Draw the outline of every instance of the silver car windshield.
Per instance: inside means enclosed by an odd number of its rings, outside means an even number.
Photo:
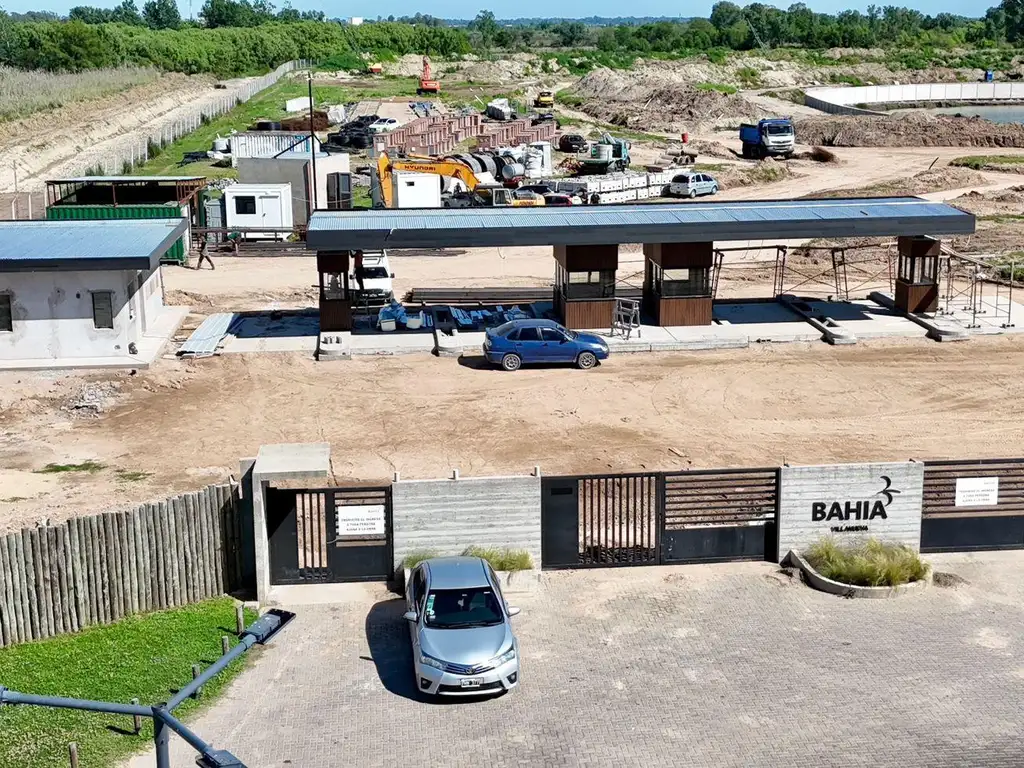
[[[437,629],[455,629],[498,625],[504,620],[497,598],[490,587],[475,587],[455,590],[433,590],[428,594],[425,609],[424,622],[425,626]]]

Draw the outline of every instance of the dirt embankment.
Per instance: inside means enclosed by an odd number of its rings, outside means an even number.
[[[673,77],[659,75],[648,70],[619,71],[602,68],[587,74],[571,91],[584,100],[579,109],[598,120],[635,130],[678,132],[735,124],[756,119],[759,114],[758,108],[739,95],[701,88]]]
[[[871,116],[845,117],[829,116],[800,119],[796,121],[797,138],[801,143],[837,147],[918,147],[922,146],[1007,147],[1024,147],[1024,124],[997,124],[977,118],[961,118],[926,115],[904,115],[900,116]]]
[[[912,196],[945,190],[956,189],[977,185],[982,186],[988,183],[985,177],[979,173],[970,169],[953,167],[942,167],[922,172],[909,177],[894,179],[870,186],[845,188],[815,193],[806,197],[835,197],[840,198],[853,197]]]

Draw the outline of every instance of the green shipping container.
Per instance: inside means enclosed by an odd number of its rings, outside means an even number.
[[[181,218],[181,205],[170,204],[102,205],[55,205],[46,209],[47,220],[99,220]],[[161,263],[185,264],[186,258],[184,237],[172,245],[161,259]]]

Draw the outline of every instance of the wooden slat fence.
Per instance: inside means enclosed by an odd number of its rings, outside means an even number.
[[[223,484],[124,511],[71,519],[59,525],[25,529],[0,537],[0,647],[77,631],[91,625],[111,623],[129,615],[187,604],[232,591],[242,586],[241,533],[237,484]]]

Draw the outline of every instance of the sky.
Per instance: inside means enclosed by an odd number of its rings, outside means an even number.
[[[497,17],[545,17],[558,14],[615,17],[627,14],[635,16],[708,16],[713,0],[680,3],[669,0],[645,0],[624,5],[618,0],[590,0],[585,4],[571,4],[573,9],[554,6],[547,0],[520,0],[513,6],[478,0],[433,0],[428,4],[420,0],[388,0],[373,4],[372,8],[359,9],[355,4],[346,7],[323,0],[291,0],[291,5],[300,10],[322,10],[330,17],[343,17],[360,14],[369,16],[410,15],[420,12],[444,18],[473,18],[480,10],[491,9]],[[998,4],[998,0],[969,1],[965,0],[874,0],[880,6],[889,4],[914,8],[930,14],[943,12],[979,16],[990,6]],[[118,0],[20,0],[0,0],[0,7],[13,12],[22,12],[44,8],[65,14],[73,5],[114,6]],[[850,8],[865,10],[872,1],[854,2],[847,0],[804,0],[815,11],[833,13]],[[178,0],[183,16],[189,17],[189,0]],[[204,0],[191,0],[193,13],[197,14]],[[790,0],[765,3],[785,8],[791,4]],[[275,6],[280,7],[285,0],[275,0]],[[136,0],[140,8],[143,0]]]

